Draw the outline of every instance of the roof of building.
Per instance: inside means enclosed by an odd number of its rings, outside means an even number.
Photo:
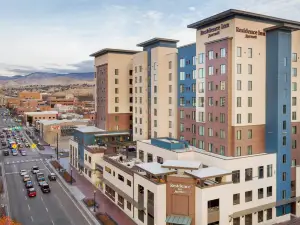
[[[175,43],[179,42],[179,40],[172,39],[162,38],[157,37],[153,38],[144,42],[137,44],[138,47],[144,47],[154,44],[158,42],[162,42]]]
[[[162,165],[163,168],[167,168],[182,169],[198,170],[200,167],[202,163],[198,161],[193,161],[175,160],[166,160]]]
[[[96,52],[91,54],[90,56],[93,57],[97,57],[110,53],[126,54],[135,54],[139,52],[140,51],[132,50],[117,49],[109,48],[104,48],[106,49],[102,49]]]
[[[81,122],[85,123],[84,122],[88,123],[91,120],[87,119],[74,119],[70,120],[65,119],[61,120],[40,120],[36,122],[43,124],[44,125],[59,124],[60,124],[68,122],[72,122],[76,123],[77,122]]]
[[[137,167],[142,170],[153,175],[157,175],[155,176],[166,174],[176,173],[176,170],[174,169],[163,168],[161,164],[156,162],[151,162],[147,163],[144,163],[136,164],[136,168]]]
[[[81,126],[75,129],[75,130],[79,131],[83,133],[91,133],[101,132],[105,131],[94,126],[82,126],[81,128]]]
[[[237,16],[246,18],[259,20],[276,23],[288,23],[292,25],[300,26],[300,22],[285,19],[264,15],[250,12],[239,10],[234,9],[230,9],[226,11],[225,11],[207,18],[191,24],[187,26],[189,28],[200,29],[207,26],[218,23],[222,21],[227,20],[233,18]]]
[[[41,112],[24,112],[24,114],[29,115],[36,115],[51,114],[58,114],[58,112],[56,111],[43,111]]]
[[[192,176],[196,178],[202,179],[207,178],[219,176],[222,176],[231,174],[231,171],[230,171],[215,167],[209,167],[205,168],[202,168],[198,170],[189,171],[185,171],[185,173]]]
[[[107,136],[122,135],[130,135],[130,132],[128,131],[105,131],[97,134],[95,134],[95,137]]]

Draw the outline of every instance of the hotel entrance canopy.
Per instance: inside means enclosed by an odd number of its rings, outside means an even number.
[[[175,225],[190,225],[192,221],[192,219],[191,218],[187,216],[175,215],[170,215],[169,217],[168,215],[165,221],[167,223]]]

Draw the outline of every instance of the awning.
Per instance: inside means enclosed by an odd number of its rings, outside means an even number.
[[[192,220],[193,219],[187,216],[174,215],[170,215],[169,217],[168,215],[165,221],[167,223],[182,225],[190,225]]]

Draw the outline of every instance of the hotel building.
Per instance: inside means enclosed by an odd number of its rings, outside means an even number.
[[[95,57],[95,81],[96,85],[95,96],[95,104],[96,116],[95,123],[98,128],[109,131],[118,130],[132,130],[132,112],[133,108],[132,104],[133,100],[132,79],[133,75],[132,66],[132,55],[138,52],[137,51],[114,49],[103,49],[95,53],[91,54],[91,56]]]
[[[274,185],[272,199],[266,205],[273,206],[271,223],[286,220],[288,215],[293,214],[298,215],[299,195],[297,181],[299,174],[297,164],[300,160],[298,145],[300,118],[297,114],[300,103],[298,102],[299,90],[296,86],[299,82],[298,72],[300,48],[300,22],[293,21],[237,10],[228,10],[187,26],[196,30],[196,43],[177,48],[177,40],[155,38],[138,45],[143,51],[130,54],[134,80],[131,81],[133,86],[132,128],[134,141],[155,138],[150,141],[152,146],[157,137],[173,137],[186,142],[198,149],[191,152],[189,157],[174,159],[200,161],[198,170],[207,169],[200,166],[216,166],[232,172],[245,165],[253,165],[265,168],[267,162],[272,162]],[[219,220],[221,224],[258,224],[258,221],[246,222],[246,214],[241,213],[234,207],[226,206],[226,215],[233,219],[226,222],[220,214]],[[257,206],[247,204],[243,210],[251,208],[252,218],[262,214],[259,205],[264,204],[257,202]],[[114,101],[108,101],[105,105],[99,105],[98,115],[106,122],[105,113],[100,111]],[[193,224],[213,224],[212,220],[197,221],[197,217],[190,217]],[[159,210],[154,217],[155,224],[164,224]],[[137,161],[132,169],[132,182],[137,174],[135,170],[141,161]],[[140,219],[135,219],[140,211],[132,211],[132,217],[138,224],[142,224]],[[172,161],[170,149],[166,158],[160,155],[157,161],[161,162],[161,158]],[[135,205],[136,210],[142,210],[143,206],[132,200],[131,204]],[[229,187],[228,191],[234,191],[231,184],[225,184],[222,188]],[[106,85],[104,90],[114,90],[113,85]],[[99,94],[101,78],[97,84],[98,97],[103,98]],[[202,159],[199,155],[211,155],[210,159]],[[137,169],[147,174],[151,173],[144,168]],[[185,170],[178,175],[191,176]],[[254,183],[247,182],[247,188],[253,188]],[[107,191],[110,195],[117,191],[112,188]],[[226,159],[231,160],[229,164],[237,168],[227,166]],[[173,85],[177,85],[177,91],[171,91]],[[197,205],[196,214],[202,210]],[[121,159],[111,160],[105,157],[111,163]],[[270,224],[264,218],[262,224]],[[253,179],[257,179],[257,174],[252,174]],[[95,59],[95,65],[103,65],[97,63],[97,55]],[[168,178],[176,175],[167,173]],[[228,193],[223,191],[214,190],[218,193]],[[173,124],[173,114],[177,119]],[[157,193],[164,194],[161,188]],[[243,164],[237,162],[244,158]],[[241,220],[234,219],[237,214]],[[171,63],[177,67],[168,67]],[[138,141],[138,146],[144,141]],[[158,168],[153,163],[152,168]],[[172,78],[176,73],[176,79]],[[259,163],[255,164],[256,159]]]
[[[265,153],[236,157],[230,157],[204,151],[188,145],[187,143],[168,138],[157,138],[159,139],[143,140],[137,141],[137,157],[129,158],[123,154],[105,155],[96,162],[98,167],[96,171],[103,177],[103,185],[101,189],[108,198],[117,205],[133,220],[139,225],[169,225],[173,224],[188,225],[211,225],[222,224],[245,225],[260,224],[269,225],[289,220],[292,215],[288,213],[278,216],[275,208],[287,203],[283,201],[277,201],[277,178],[276,174],[277,162],[276,153]],[[300,196],[300,186],[296,185],[295,195]],[[300,213],[298,203],[295,212]],[[291,201],[298,201],[300,197],[296,197]],[[299,177],[299,167],[297,167],[297,176]]]

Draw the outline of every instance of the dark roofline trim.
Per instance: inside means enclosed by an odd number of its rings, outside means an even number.
[[[178,40],[173,39],[161,38],[156,37],[154,38],[153,38],[144,42],[137,44],[138,47],[145,47],[150,45],[161,41],[162,42],[176,43],[180,41]]]
[[[222,12],[207,18],[191,24],[187,26],[188,28],[199,29],[200,29],[211,24],[215,24],[218,22],[230,19],[239,16],[245,18],[254,19],[276,23],[287,23],[293,25],[300,26],[300,22],[296,21],[269,16],[261,14],[254,13],[240,10],[232,9],[228,9],[230,10],[224,11]]]
[[[108,48],[104,48],[106,49],[101,49],[101,50],[91,54],[90,57],[96,57],[109,53],[127,54],[131,55],[139,52],[141,51],[132,50],[116,49]]]

